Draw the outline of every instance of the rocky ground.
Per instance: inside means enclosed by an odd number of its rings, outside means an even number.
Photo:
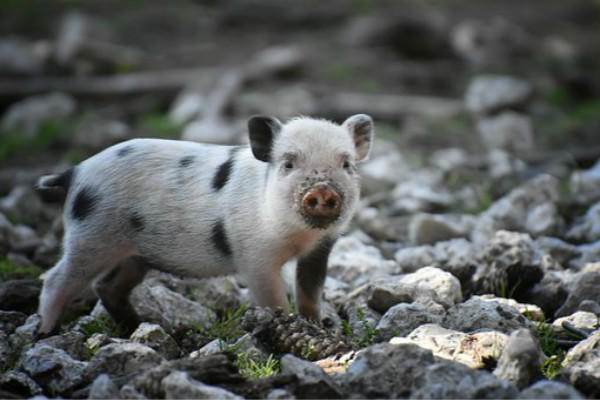
[[[452,3],[335,1],[311,3],[310,10],[279,2],[232,1],[220,8],[211,2],[149,3],[144,7],[120,3],[5,5],[0,16],[0,301],[0,397],[147,398],[399,398],[600,398],[600,95],[598,47],[598,2],[460,2]],[[253,113],[268,113],[284,119],[301,113],[341,120],[355,112],[367,112],[375,118],[377,138],[370,160],[362,166],[363,199],[350,232],[337,243],[330,258],[321,325],[297,317],[250,306],[247,290],[233,277],[197,281],[154,272],[134,291],[132,302],[145,321],[130,337],[123,336],[90,290],[68,314],[57,336],[36,340],[39,318],[35,313],[43,274],[59,257],[62,226],[60,206],[43,203],[32,189],[40,174],[62,170],[109,145],[133,137],[146,136],[228,143],[244,142],[244,120]],[[283,271],[292,277],[293,264]]]

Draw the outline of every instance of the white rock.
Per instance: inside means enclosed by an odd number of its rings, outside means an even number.
[[[173,371],[162,380],[162,385],[164,388],[166,399],[218,399],[241,400],[244,398],[219,387],[207,385],[201,382],[195,380],[190,377],[187,372],[177,371]]]
[[[524,231],[537,236],[546,236],[559,231],[563,222],[555,207],[559,199],[559,183],[557,179],[548,175],[541,175],[514,189],[508,194],[492,204],[489,209],[482,213],[476,223],[471,236],[474,243],[483,244],[493,237],[494,233],[499,230],[505,229],[517,231]],[[529,214],[535,211],[538,217],[544,219],[534,221],[530,219],[528,224]]]
[[[184,129],[182,135],[182,139],[191,141],[218,144],[230,144],[237,143],[241,137],[242,129],[227,122],[223,119],[219,117],[213,117],[191,121]]]
[[[1,126],[4,130],[16,130],[21,131],[30,137],[35,136],[41,124],[46,121],[66,118],[70,116],[75,112],[76,106],[75,100],[69,95],[57,92],[47,94],[32,96],[18,102],[12,104],[5,113],[2,119]]]
[[[405,275],[401,279],[402,283],[416,287],[419,290],[431,290],[436,293],[436,299],[431,299],[447,307],[449,307],[461,301],[462,297],[461,286],[459,280],[451,274],[435,267],[424,267],[413,273]]]
[[[184,91],[177,96],[168,114],[170,120],[176,124],[183,124],[188,122],[201,116],[207,105],[206,98],[201,93],[188,91]]]
[[[584,216],[567,232],[567,237],[572,240],[579,241],[591,242],[600,240],[600,202],[598,202],[588,210]]]
[[[449,309],[442,326],[463,332],[474,332],[486,330],[493,330],[508,333],[523,327],[531,327],[532,323],[526,318],[515,308],[496,301],[492,301],[483,299],[479,296],[474,296],[465,302],[457,304]]]
[[[473,113],[482,114],[522,105],[527,102],[533,93],[533,89],[530,83],[526,81],[512,77],[495,75],[482,75],[475,78],[470,84],[467,90],[465,97],[466,108]]]
[[[386,340],[396,336],[405,336],[423,324],[440,324],[444,316],[439,314],[439,310],[443,315],[443,308],[438,305],[439,308],[438,313],[434,312],[429,308],[419,303],[401,303],[394,306],[387,310],[380,320],[376,327],[380,339]]]
[[[130,339],[134,342],[144,344],[155,350],[167,359],[172,359],[179,356],[179,347],[173,338],[165,332],[163,328],[159,325],[144,322],[140,324],[136,330],[131,334]]]
[[[600,160],[598,160],[592,167],[586,170],[576,171],[571,175],[569,184],[571,193],[575,194],[575,200],[582,203],[591,203],[600,200]]]
[[[375,277],[380,276],[384,276],[392,272],[396,267],[396,263],[392,260],[388,260],[384,259],[380,251],[375,247],[366,245],[358,239],[354,237],[342,237],[337,241],[332,250],[328,263],[328,273],[335,278],[351,285],[356,286],[369,282]]]
[[[508,336],[503,333],[495,331],[491,331],[468,334],[461,332],[444,328],[435,324],[424,324],[414,330],[405,338],[400,338],[396,337],[389,340],[391,344],[413,343],[421,347],[432,351],[435,356],[464,364],[471,368],[486,368],[490,363],[499,359],[508,340]]]
[[[425,244],[432,244],[436,242],[451,240],[451,239],[468,237],[474,225],[476,218],[470,215],[442,214],[426,214],[422,213],[417,215],[412,218],[409,226],[409,238],[410,242],[418,245]]]
[[[501,149],[512,152],[520,152],[533,149],[534,145],[534,135],[533,126],[530,117],[511,111],[507,111],[498,115],[487,117],[478,121],[477,128],[483,143],[486,148],[491,149]]]

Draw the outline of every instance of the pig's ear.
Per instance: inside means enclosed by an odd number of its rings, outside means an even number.
[[[358,114],[350,117],[342,124],[351,134],[355,145],[357,157],[357,161],[364,161],[368,158],[374,134],[374,126],[372,118],[365,114]]]
[[[279,133],[283,125],[276,118],[263,116],[254,116],[249,119],[248,124],[250,147],[255,158],[261,161],[269,162],[271,158],[271,153],[274,140]]]

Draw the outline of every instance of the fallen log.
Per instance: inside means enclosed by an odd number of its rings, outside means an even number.
[[[175,92],[190,84],[200,81],[207,82],[215,78],[217,68],[194,68],[192,69],[181,69],[130,73],[111,76],[79,77],[41,77],[13,80],[0,80],[0,97],[21,97],[54,91],[59,91],[81,96],[97,96],[138,94],[154,92]]]

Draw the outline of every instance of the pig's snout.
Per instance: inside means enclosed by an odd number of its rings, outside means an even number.
[[[302,201],[302,206],[305,213],[311,217],[319,219],[333,220],[339,217],[342,204],[341,196],[330,186],[324,183],[318,183],[309,189],[304,195]]]

